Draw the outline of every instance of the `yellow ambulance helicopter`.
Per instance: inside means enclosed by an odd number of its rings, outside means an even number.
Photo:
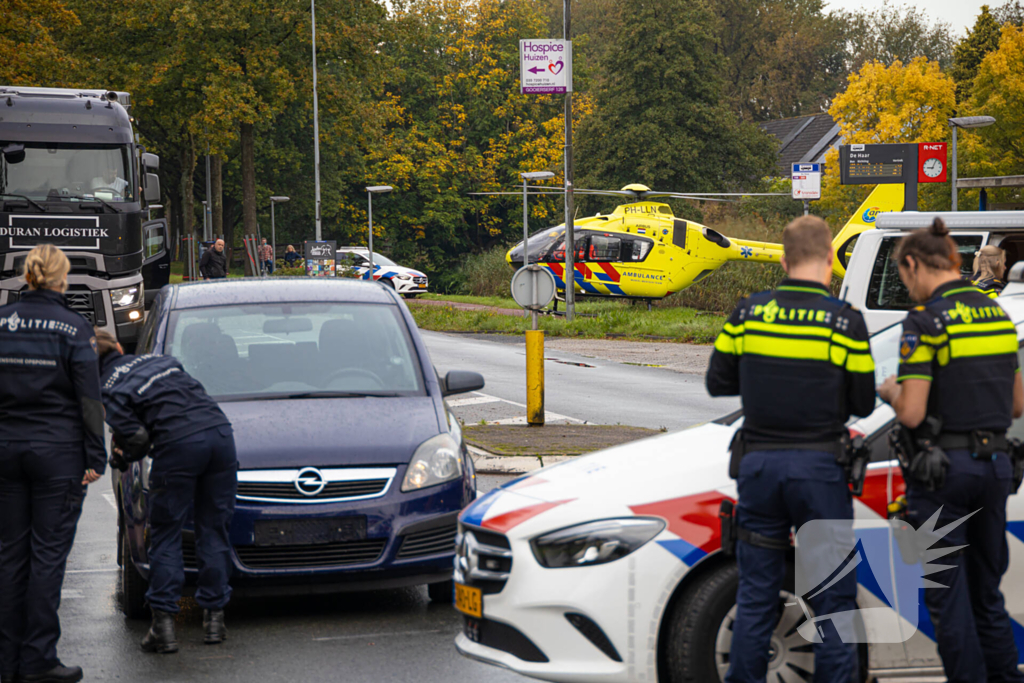
[[[703,280],[729,260],[779,264],[783,252],[781,244],[731,238],[701,224],[675,217],[669,205],[651,200],[659,198],[678,198],[720,202],[726,197],[775,195],[779,193],[751,193],[687,194],[652,191],[642,184],[630,184],[620,190],[575,190],[576,194],[620,196],[632,201],[617,206],[612,213],[576,219],[574,223],[575,249],[574,289],[581,295],[652,300],[663,298]],[[878,213],[903,210],[903,185],[878,185],[835,238],[836,258],[833,271],[842,278],[855,237],[872,227]],[[553,274],[560,294],[565,290],[565,227],[560,225],[532,233],[529,242],[529,262],[540,264]],[[507,252],[506,260],[515,270],[523,266],[523,245],[521,241]],[[535,188],[529,194],[559,195],[550,188]],[[475,193],[522,195],[518,192]]]

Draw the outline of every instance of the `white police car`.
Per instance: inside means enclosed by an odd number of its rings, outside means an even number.
[[[455,646],[463,655],[540,679],[559,682],[720,681],[728,670],[738,573],[734,559],[721,553],[719,510],[721,500],[736,498],[736,484],[728,476],[728,447],[743,414],[737,412],[712,423],[623,445],[540,470],[481,496],[460,515],[455,572],[457,606],[465,618]],[[929,615],[919,604],[919,590],[900,584],[874,563],[857,569],[859,607],[902,629],[900,638],[886,640],[878,628],[859,646],[862,679],[942,674]],[[863,494],[854,504],[858,540],[878,533],[888,548],[887,503],[905,491],[901,471],[889,452],[888,435],[895,421],[891,407],[880,403],[871,416],[850,422],[849,429],[863,434],[873,456]],[[811,680],[815,664],[810,644],[798,631],[809,617],[798,606],[791,583],[779,595],[779,624],[773,635],[768,680],[787,683]],[[1024,656],[1024,491],[1009,498],[1007,541],[1011,563],[1001,584],[1020,652]],[[900,325],[891,326],[871,337],[879,381],[897,370]],[[1011,284],[999,301],[1024,336],[1024,285]],[[1012,426],[1009,436],[1024,437],[1024,418]]]
[[[410,268],[400,266],[381,254],[373,252],[373,279],[392,287],[399,293],[411,298],[427,291],[428,281],[427,276],[423,273]],[[369,250],[364,247],[338,247],[336,254],[336,260],[339,267],[346,267],[352,270],[362,279],[368,279],[369,265]]]

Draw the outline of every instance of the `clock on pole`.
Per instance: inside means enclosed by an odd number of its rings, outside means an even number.
[[[947,144],[943,142],[927,142],[918,144],[918,183],[934,183],[947,182]]]

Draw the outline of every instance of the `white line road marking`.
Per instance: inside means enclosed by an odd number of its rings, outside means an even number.
[[[81,599],[85,597],[85,595],[83,591],[75,589],[70,589],[64,588],[61,592],[61,600],[70,599]]]
[[[451,400],[448,401],[449,406],[453,408],[458,407],[498,402],[503,400],[498,398],[489,396],[477,396]]]
[[[520,417],[506,418],[488,422],[487,424],[498,425],[513,425],[526,424],[528,420],[528,416],[518,416]],[[578,419],[569,417],[554,413],[545,412],[545,422],[550,422],[562,420],[574,423],[582,423],[583,421]]]
[[[111,506],[117,512],[117,505],[115,495],[111,492],[103,492],[102,496]]]
[[[321,637],[313,638],[313,642],[320,642],[346,640],[364,639],[380,637],[399,636],[421,635],[442,633],[443,629],[434,629],[432,630],[421,630],[394,632],[387,632],[366,634],[326,637]]]
[[[75,570],[67,570],[64,574],[80,574],[103,573],[120,571],[120,568],[115,566],[116,567],[102,568],[93,569]]]

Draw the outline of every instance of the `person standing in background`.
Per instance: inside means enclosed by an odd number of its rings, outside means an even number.
[[[274,250],[272,246],[268,244],[266,238],[263,238],[261,245],[259,248],[259,257],[263,268],[267,275],[272,274],[274,269]]]
[[[217,239],[211,247],[205,252],[201,258],[199,267],[201,276],[204,280],[219,279],[227,278],[227,260],[224,251],[225,244],[223,239]]]

